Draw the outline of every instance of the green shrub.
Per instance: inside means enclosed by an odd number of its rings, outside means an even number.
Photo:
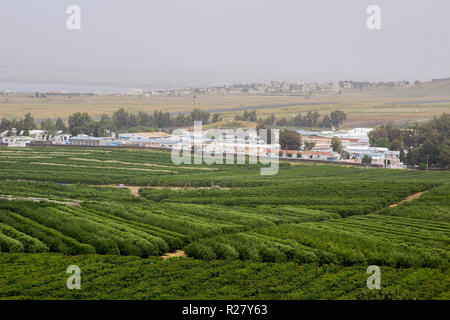
[[[2,223],[0,223],[0,230],[3,234],[15,239],[21,242],[24,247],[24,250],[29,253],[49,252],[49,248],[43,243],[37,239],[34,238],[13,228]]]
[[[207,261],[216,259],[216,255],[213,250],[209,246],[199,243],[192,243],[184,248],[184,250],[188,256],[190,256],[199,259],[205,260]]]
[[[0,233],[0,252],[24,252],[24,246],[18,240],[11,238],[7,236],[2,233]]]

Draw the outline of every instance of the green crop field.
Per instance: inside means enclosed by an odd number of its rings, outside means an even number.
[[[450,171],[399,170],[343,166],[281,163],[278,175],[260,176],[260,165],[173,165],[169,153],[134,149],[46,147],[19,149],[0,147],[0,298],[5,299],[450,299]],[[68,290],[66,268],[71,265],[79,266],[82,273],[82,290]],[[378,265],[381,269],[381,290],[369,290],[366,286],[368,265]],[[166,257],[174,252],[182,252],[181,257]],[[125,184],[128,188],[118,188],[117,184]]]

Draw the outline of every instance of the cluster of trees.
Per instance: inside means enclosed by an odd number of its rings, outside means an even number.
[[[284,118],[280,119],[275,122],[277,126],[285,126],[308,127],[333,128],[337,128],[342,125],[347,118],[347,115],[343,111],[337,110],[330,113],[330,115],[326,115],[320,119],[320,114],[316,111],[309,111],[304,117],[300,114],[295,115],[292,119],[288,119]]]
[[[270,126],[274,125],[276,120],[274,113],[271,113],[271,115],[265,119],[259,119],[258,122],[259,123],[263,125]]]
[[[59,131],[67,132],[68,130],[64,122],[61,118],[58,118],[55,122],[50,119],[43,120],[40,125],[40,127],[42,130],[46,130],[47,132],[52,133]]]
[[[257,122],[262,124],[266,126],[270,126],[275,125],[282,127],[309,127],[332,128],[337,128],[342,125],[347,118],[347,114],[342,111],[338,110],[334,111],[327,115],[321,118],[319,113],[316,111],[310,111],[304,116],[300,113],[296,115],[290,119],[284,118],[276,119],[273,113],[265,119],[257,119],[256,111],[247,112],[247,110],[241,115],[236,115],[235,118],[236,121],[244,121]]]
[[[122,108],[113,113],[112,118],[107,115],[103,115],[99,121],[93,121],[87,113],[83,113],[78,112],[69,117],[68,121],[69,127],[69,131],[74,135],[81,133],[90,134],[96,136],[100,136],[106,131],[144,131],[149,129],[164,128],[177,128],[192,125],[194,121],[202,121],[203,124],[214,123],[222,120],[221,114],[216,113],[212,115],[208,112],[203,111],[199,109],[194,109],[189,115],[181,114],[174,116],[168,112],[154,111],[153,114],[142,112],[135,114],[129,113]]]
[[[33,130],[38,128],[37,127],[33,117],[32,117],[30,113],[27,113],[23,119],[15,119],[10,121],[10,120],[3,118],[1,119],[0,124],[0,133],[6,131],[10,131],[14,128],[16,129],[19,134],[22,131],[24,131],[24,135],[27,135],[29,130]],[[10,136],[11,132],[9,132]]]
[[[401,160],[407,164],[413,166],[423,164],[431,166],[438,166],[447,169],[450,165],[450,114],[444,114],[421,125],[416,125],[411,129],[403,129],[395,128],[390,124],[382,126],[373,130],[368,134],[370,145],[376,147],[386,147],[392,150],[396,150],[400,151]]]
[[[195,109],[189,114],[182,114],[172,115],[168,112],[156,111],[152,113],[139,112],[135,114],[130,113],[122,107],[110,116],[105,114],[98,120],[93,119],[88,113],[77,112],[69,116],[67,124],[59,118],[55,121],[48,119],[41,121],[40,128],[47,131],[51,134],[60,131],[74,135],[85,134],[96,136],[102,136],[107,132],[125,131],[129,132],[148,131],[164,128],[178,128],[192,125],[194,121],[200,121],[204,124],[214,123],[222,121],[222,116],[218,113],[213,114],[199,109]],[[346,120],[346,115],[343,111],[336,110],[325,116],[321,119],[317,111],[310,111],[304,116],[299,114],[289,120],[284,118],[276,120],[274,113],[265,119],[257,119],[256,111],[244,111],[242,116],[238,115],[234,116],[236,121],[243,121],[258,122],[258,128],[266,128],[273,125],[282,126],[337,128]],[[0,124],[0,132],[16,128],[18,134],[23,131],[24,135],[28,135],[28,130],[33,130],[39,128],[31,114],[27,113],[23,119],[15,119],[13,120],[1,119]]]
[[[256,111],[253,111],[249,112],[245,110],[242,116],[236,115],[235,118],[236,121],[245,121],[256,122],[257,120]]]
[[[197,109],[193,110],[190,114],[178,114],[174,116],[168,112],[156,111],[152,113],[139,112],[136,114],[130,113],[122,108],[113,113],[112,117],[105,114],[97,121],[92,118],[88,113],[77,112],[69,116],[67,126],[61,118],[54,121],[50,119],[43,120],[40,125],[40,129],[53,133],[61,131],[74,135],[83,134],[98,136],[102,136],[108,131],[112,132],[119,131],[146,131],[159,128],[174,128],[192,125],[194,121],[202,121],[203,124],[214,123],[222,120],[221,115],[217,113],[213,114]],[[30,130],[39,128],[30,113],[27,113],[24,119],[12,120],[2,119],[0,122],[0,133],[15,128],[19,134],[22,130],[26,136]]]

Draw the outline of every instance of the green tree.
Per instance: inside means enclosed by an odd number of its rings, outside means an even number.
[[[34,119],[31,115],[30,113],[27,113],[24,118],[23,123],[23,129],[26,130],[33,130],[37,129],[37,127],[34,121]]]
[[[2,118],[0,122],[0,133],[7,130],[11,129],[12,122],[4,118]]]
[[[438,149],[439,153],[439,158],[440,164],[442,168],[449,168],[450,166],[450,139],[446,139],[439,147]]]
[[[318,112],[317,111],[311,112],[313,111],[309,111],[303,120],[303,125],[304,125],[308,127],[313,127],[318,125],[318,120],[320,116]]]
[[[120,108],[120,109],[114,112],[112,117],[112,121],[115,128],[120,131],[120,130],[125,129],[130,127],[130,117],[129,113],[123,108]]]
[[[389,143],[389,141],[387,137],[381,137],[377,139],[374,146],[376,147],[383,148],[387,148]]]
[[[64,122],[61,118],[59,118],[57,119],[55,124],[58,131],[60,131],[67,132],[67,128]]]
[[[181,114],[181,113],[177,115],[174,120],[176,128],[177,127],[181,127],[186,126],[188,122],[188,118],[183,114]]]
[[[389,150],[400,151],[404,150],[403,149],[403,147],[401,139],[398,139],[398,138],[388,143],[388,146]]]
[[[253,112],[250,112],[248,117],[248,121],[252,122],[256,122],[257,120],[257,118],[256,111],[251,111]]]
[[[48,119],[45,120],[41,122],[40,126],[41,128],[41,130],[45,130],[46,131],[50,134],[52,134],[56,133],[57,129],[56,124],[48,118]]]
[[[286,149],[297,150],[300,148],[301,144],[301,137],[299,133],[297,132],[298,131],[285,129],[280,131],[279,138],[279,143],[282,149]]]
[[[337,110],[332,112],[331,111],[330,117],[331,123],[333,127],[338,128],[339,128],[340,124],[341,126],[347,118],[347,114],[339,110]]]
[[[329,116],[327,115],[325,115],[322,120],[320,126],[324,128],[331,128],[332,126],[332,124]]]
[[[72,135],[85,134],[91,135],[93,132],[94,127],[94,123],[90,116],[86,112],[82,113],[81,112],[77,112],[70,116],[69,116],[68,120],[69,130]]]
[[[143,112],[139,112],[137,116],[137,121],[139,126],[147,127],[151,127],[151,124],[152,118],[150,114]]]
[[[388,147],[389,144],[395,140],[399,141],[396,146],[400,144],[400,148],[396,150],[400,150],[402,147],[402,142],[404,134],[401,129],[395,128],[391,124],[387,124],[379,127],[373,130],[368,133],[369,140],[370,146],[383,147]]]
[[[111,132],[116,130],[115,129],[114,127],[113,120],[107,115],[105,114],[104,113],[99,121],[99,134],[103,135],[107,130]]]
[[[338,137],[334,136],[331,141],[331,146],[334,152],[342,153],[341,152],[342,150],[342,146],[340,141]]]
[[[191,119],[194,121],[202,121],[202,123],[203,125],[208,124],[209,119],[210,117],[210,113],[208,112],[203,111],[199,109],[194,109],[191,113]]]

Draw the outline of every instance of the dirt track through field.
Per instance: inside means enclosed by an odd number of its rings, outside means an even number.
[[[401,204],[405,202],[408,202],[420,197],[421,196],[428,191],[423,191],[414,194],[407,197],[401,201],[397,203],[393,204],[392,204],[388,207],[396,207],[396,206]]]
[[[217,187],[219,186],[211,187],[186,187],[164,186],[125,186],[122,188],[126,188],[130,190],[131,194],[137,197],[140,197],[139,192],[139,190],[144,188],[149,189],[161,189],[180,190],[184,190],[205,189],[231,189],[227,187]],[[114,184],[110,184],[108,185],[90,185],[88,186],[95,187],[117,187],[119,186]]]
[[[61,204],[74,207],[80,207],[80,201],[71,199],[72,200],[65,201],[61,201],[53,200],[46,198],[27,197],[23,197],[10,195],[0,195],[0,199],[5,199],[11,201],[23,201],[42,202],[42,201],[54,203]]]

